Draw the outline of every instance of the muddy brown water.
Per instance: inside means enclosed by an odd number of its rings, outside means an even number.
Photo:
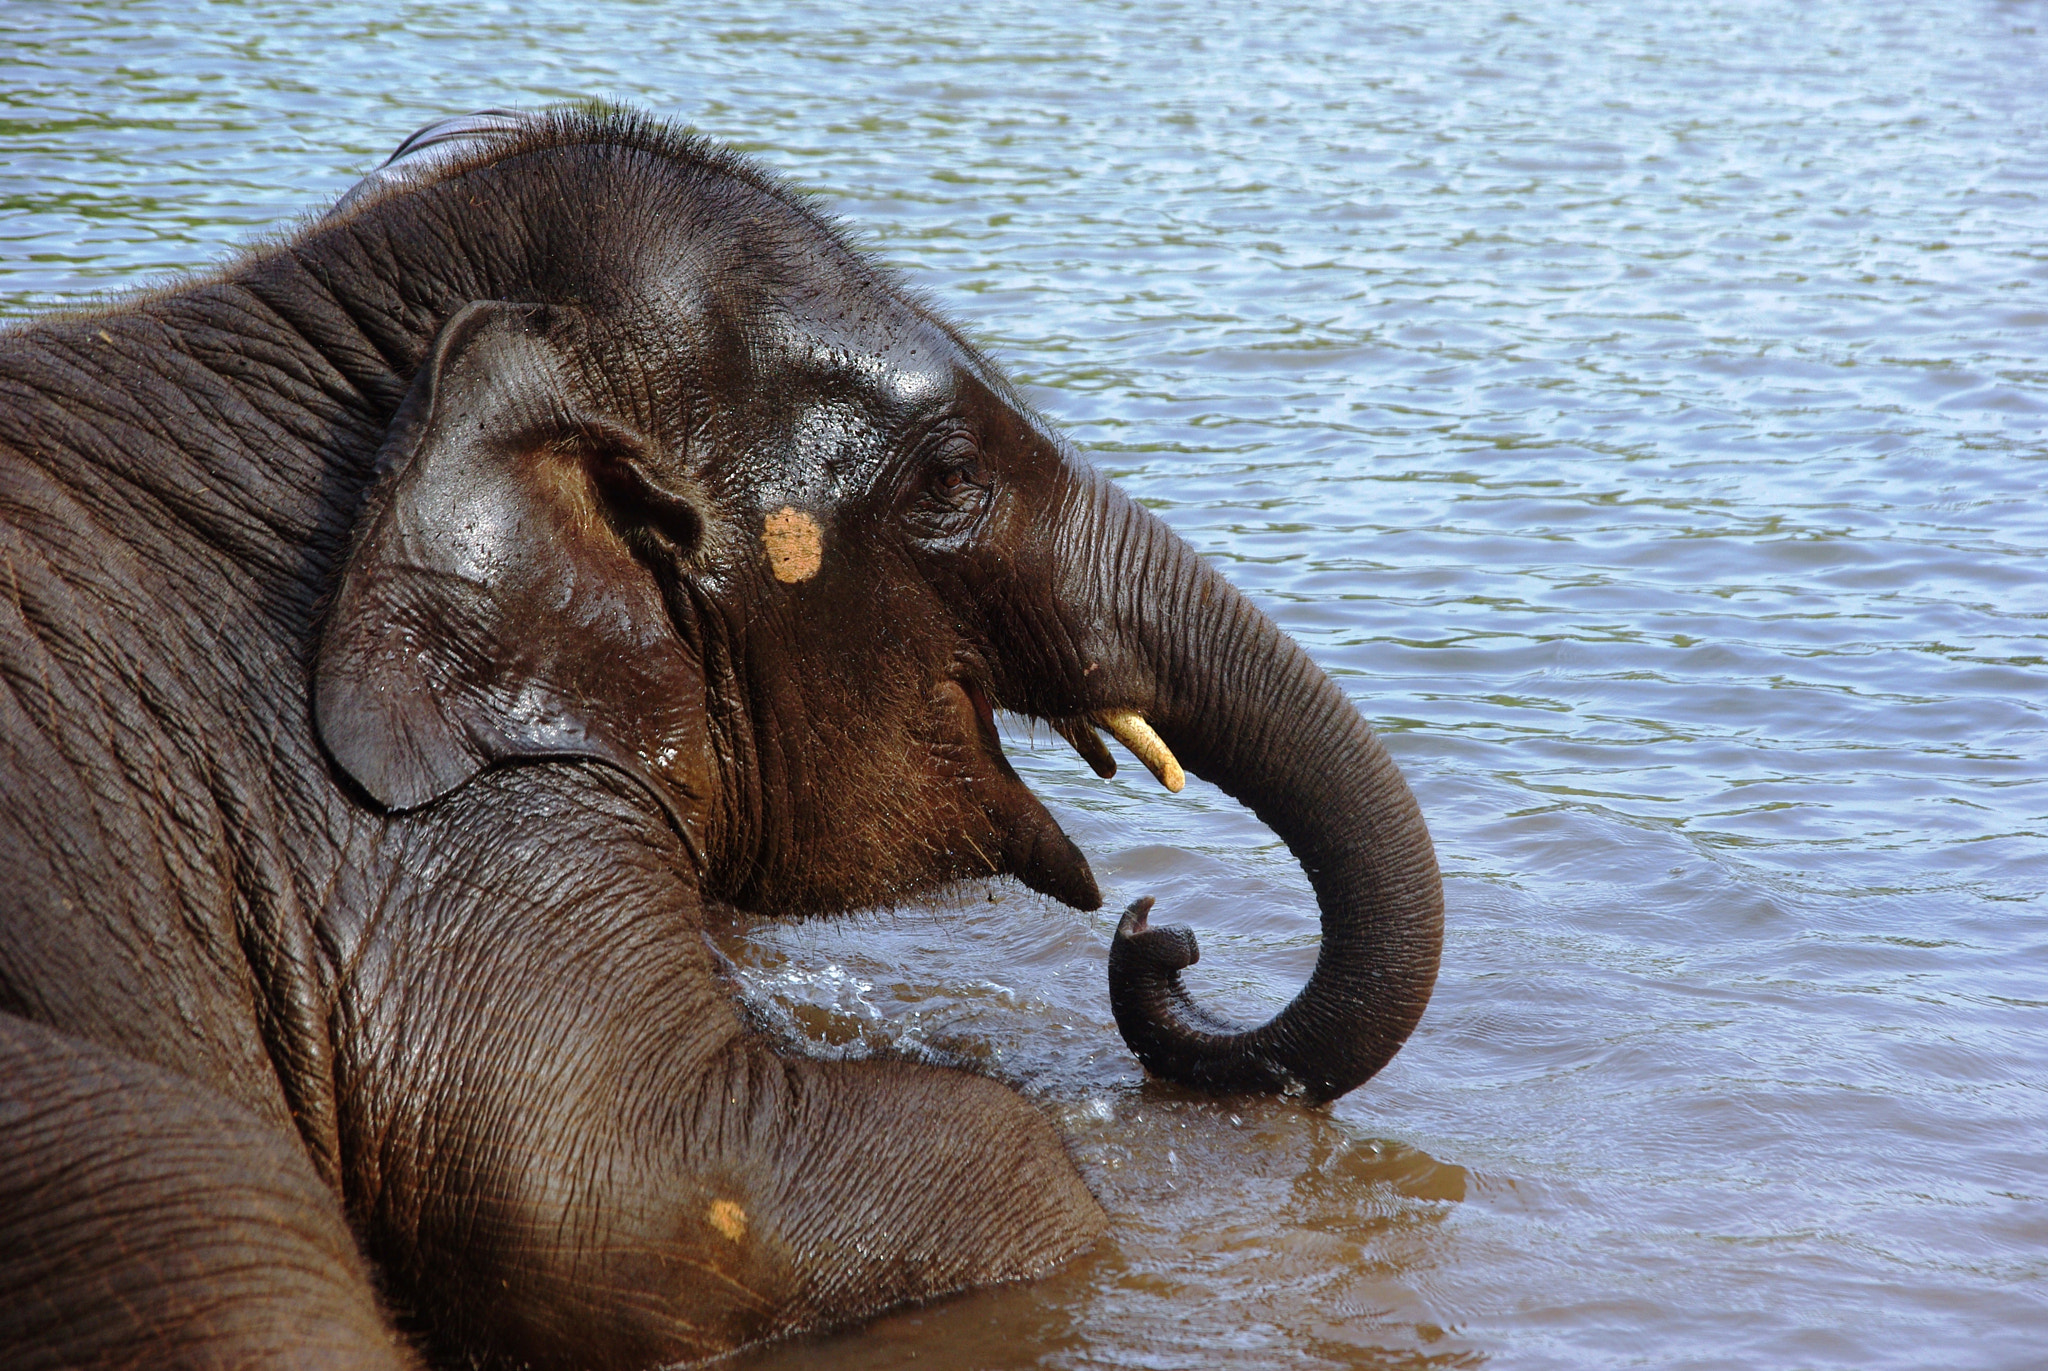
[[[2048,13],[2038,4],[1389,3],[895,7],[869,4],[13,3],[0,12],[0,311],[13,318],[202,265],[330,200],[420,121],[467,108],[609,94],[697,124],[810,186],[1005,362],[1044,411],[1308,645],[1384,732],[1424,803],[1448,878],[1449,939],[1436,1002],[1396,1063],[1334,1108],[1201,1098],[1144,1081],[1109,1022],[1103,962],[1113,914],[1081,915],[1004,885],[826,924],[733,926],[720,935],[762,1011],[824,1052],[901,1051],[972,1061],[1029,1091],[1059,1121],[1116,1227],[1100,1250],[1044,1282],[974,1294],[741,1359],[765,1367],[2033,1367],[2048,1358],[2048,787],[2048,562]],[[1169,798],[1134,766],[1101,783],[1055,737],[1015,725],[1012,756],[1093,860],[1113,908],[1141,893],[1203,936],[1198,992],[1247,1018],[1283,1004],[1313,964],[1317,925],[1304,881],[1268,833],[1200,782]]]

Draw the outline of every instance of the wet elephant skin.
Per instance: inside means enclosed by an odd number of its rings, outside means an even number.
[[[1301,858],[1324,908],[1324,949],[1307,989],[1269,1025],[1238,1028],[1203,1012],[1178,983],[1193,938],[1127,916],[1111,968],[1119,1026],[1151,1070],[1198,1086],[1335,1097],[1384,1065],[1420,1016],[1435,974],[1442,904],[1433,853],[1407,789],[1352,705],[1299,651],[1158,522],[1072,459],[983,359],[810,209],[742,161],[630,115],[502,118],[487,138],[416,176],[373,183],[326,218],[222,271],[100,313],[57,316],[0,336],[0,890],[0,1363],[642,1366],[686,1361],[948,1291],[1042,1273],[1098,1241],[1106,1222],[1046,1119],[1003,1084],[905,1061],[815,1061],[748,1030],[700,934],[707,905],[810,916],[902,899],[959,879],[1007,875],[1085,910],[1101,902],[1086,860],[1002,757],[993,710],[1043,717],[1104,766],[1098,725],[1242,798]]]

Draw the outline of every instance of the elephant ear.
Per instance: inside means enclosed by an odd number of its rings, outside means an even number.
[[[645,441],[583,398],[583,373],[563,339],[576,333],[573,311],[484,301],[466,307],[445,325],[388,434],[362,526],[331,609],[315,665],[314,710],[320,737],[334,759],[376,802],[404,811],[445,796],[493,762],[575,756],[603,760],[647,782],[689,839],[677,804],[706,796],[711,770],[701,664],[678,636],[653,573],[629,547],[623,529],[643,526],[654,546],[694,545],[702,526],[691,502],[649,479]]]

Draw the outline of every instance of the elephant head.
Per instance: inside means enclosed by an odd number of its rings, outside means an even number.
[[[643,781],[690,844],[706,894],[748,910],[811,914],[892,901],[962,878],[1008,875],[1083,910],[1101,903],[1088,862],[1003,757],[995,711],[1045,719],[1105,775],[1114,768],[1098,728],[1124,739],[1172,789],[1183,766],[1245,803],[1286,841],[1314,884],[1325,922],[1319,962],[1301,996],[1264,1027],[1234,1028],[1198,1010],[1177,981],[1196,951],[1186,930],[1149,928],[1143,902],[1123,919],[1112,954],[1112,1000],[1125,1038],[1153,1072],[1205,1088],[1339,1095],[1368,1078],[1398,1050],[1428,1001],[1440,950],[1441,888],[1430,842],[1408,788],[1357,710],[1305,654],[1158,519],[1079,462],[972,346],[800,200],[741,163],[644,125],[562,116],[503,130],[402,194],[357,196],[327,231],[340,253],[374,221],[381,252],[438,249],[460,230],[472,248],[455,267],[438,258],[405,278],[434,282],[426,299],[402,302],[424,347],[382,450],[318,650],[314,705],[320,736],[343,772],[385,808],[405,811],[449,794],[486,766],[549,757],[594,757]],[[478,237],[476,214],[515,197],[518,231]],[[601,220],[550,213],[551,203],[606,204]]]

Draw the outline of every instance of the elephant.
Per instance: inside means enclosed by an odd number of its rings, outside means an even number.
[[[0,334],[0,900],[0,1364],[642,1367],[683,1363],[971,1287],[1039,1276],[1101,1241],[1108,1221],[1049,1118],[1007,1083],[923,1061],[808,1053],[750,1019],[705,931],[708,910],[822,917],[1004,875],[1083,911],[1102,903],[1089,863],[1003,755],[996,710],[1044,720],[1108,775],[1107,731],[1176,788],[1187,768],[1246,804],[1300,859],[1324,912],[1319,961],[1302,993],[1267,1025],[1235,1026],[1197,1006],[1180,980],[1194,937],[1126,912],[1109,955],[1114,1017],[1148,1072],[1199,1089],[1333,1099],[1370,1078],[1402,1045],[1427,1004],[1441,952],[1442,881],[1409,787],[1346,694],[1203,558],[1073,452],[974,346],[804,198],[740,155],[639,112],[584,106],[432,126],[328,213],[214,271],[99,309],[46,316]]]

